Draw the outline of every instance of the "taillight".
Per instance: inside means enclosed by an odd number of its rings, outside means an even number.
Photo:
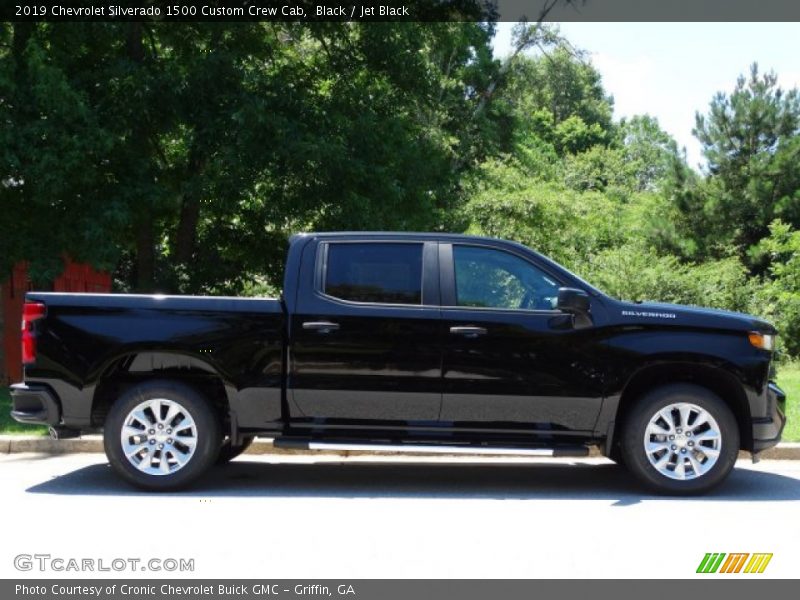
[[[35,362],[36,356],[36,340],[33,331],[33,322],[45,316],[45,305],[41,303],[31,302],[26,302],[23,307],[22,324],[22,335],[21,339],[22,347],[22,364],[29,364]]]

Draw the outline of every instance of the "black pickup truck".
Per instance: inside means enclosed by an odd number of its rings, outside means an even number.
[[[778,442],[785,422],[785,395],[769,378],[776,332],[771,324],[749,315],[666,304],[627,303],[612,299],[552,261],[518,243],[486,238],[430,233],[323,233],[295,235],[290,242],[281,299],[44,293],[27,293],[22,330],[25,382],[12,386],[13,417],[23,423],[49,424],[54,438],[103,429],[106,454],[116,472],[133,484],[157,491],[187,485],[214,464],[239,455],[256,436],[274,437],[276,446],[312,449],[371,449],[397,452],[551,456],[584,456],[595,445],[655,491],[677,494],[703,493],[721,482],[730,472],[741,448],[756,454]]]

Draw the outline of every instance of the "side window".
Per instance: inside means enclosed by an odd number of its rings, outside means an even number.
[[[330,243],[328,248],[324,287],[325,293],[340,299],[352,301],[397,304],[422,304],[422,244],[416,243]]]
[[[548,310],[554,309],[558,293],[559,283],[530,263],[510,253],[490,248],[453,245],[453,255],[455,268],[456,302],[458,306],[509,309]]]

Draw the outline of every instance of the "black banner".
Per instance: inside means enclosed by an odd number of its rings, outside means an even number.
[[[747,579],[701,580],[420,580],[309,580],[305,581],[263,578],[243,580],[97,580],[3,580],[0,586],[0,596],[5,600],[86,600],[92,598],[100,600],[174,600],[256,599],[281,598],[287,600],[298,600],[302,598],[337,598],[359,600],[420,600],[454,598],[461,600],[524,600],[558,598],[562,600],[615,597],[624,599],[667,598],[724,598],[728,600],[749,600],[758,595],[774,595],[780,597],[794,597],[796,584],[790,580]]]
[[[348,21],[534,21],[541,20],[557,22],[581,21],[585,22],[726,21],[800,21],[800,3],[783,0],[632,0],[329,0],[4,0],[0,5],[0,21],[156,21],[160,22],[217,21],[289,21],[293,22]]]

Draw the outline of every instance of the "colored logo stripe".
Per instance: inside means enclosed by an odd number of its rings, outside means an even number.
[[[773,555],[772,553],[757,553],[753,554],[745,553],[706,553],[697,569],[696,573],[740,573],[744,566],[744,573],[763,573],[770,561]],[[747,562],[748,557],[751,559]]]
[[[725,556],[725,553],[707,553],[701,562],[697,570],[698,573],[716,573],[716,572]]]
[[[771,559],[773,555],[772,553],[761,553],[759,554],[753,554],[751,559],[745,568],[745,573],[763,573]]]
[[[739,573],[742,567],[750,553],[732,553],[729,554],[720,571],[722,573]]]

